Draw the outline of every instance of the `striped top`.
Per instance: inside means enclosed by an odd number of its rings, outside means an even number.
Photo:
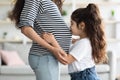
[[[64,21],[59,11],[57,5],[56,7],[55,3],[50,0],[25,0],[24,8],[23,9],[20,17],[20,21],[18,27],[20,28],[26,26],[32,26],[33,28],[38,34],[39,35],[43,32],[50,32],[54,34],[56,39],[62,48],[67,52],[69,51],[69,49],[71,38],[71,34],[68,27]],[[30,53],[36,53],[36,55],[46,54],[50,53],[49,51],[41,46],[35,42],[34,41],[30,50]]]

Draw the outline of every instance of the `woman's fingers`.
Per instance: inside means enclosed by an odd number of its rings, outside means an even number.
[[[59,51],[58,55],[59,53],[59,61],[63,64],[67,64],[68,62],[65,57],[66,55],[67,57],[67,54],[63,52]]]
[[[59,58],[57,58],[59,62],[65,65],[68,63],[66,59],[61,55],[60,54]]]
[[[61,49],[60,50],[60,54],[64,57],[68,56],[67,55],[65,51]]]
[[[50,37],[54,35],[52,33],[48,33],[46,32],[42,34],[43,39],[45,37]]]
[[[49,37],[47,33],[43,33],[42,36],[43,39]]]
[[[60,50],[61,49],[55,48],[54,48],[53,52],[58,61],[62,63],[63,64],[67,64],[67,60],[63,57],[65,56],[60,55],[62,54]]]

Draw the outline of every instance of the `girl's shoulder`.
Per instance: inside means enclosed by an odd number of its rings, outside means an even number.
[[[70,45],[72,46],[70,47],[75,46],[83,46],[81,47],[86,46],[91,46],[91,44],[89,38],[81,38],[83,39],[78,39],[77,41]]]
[[[77,41],[75,42],[80,43],[89,43],[90,42],[89,38],[84,38],[80,39]]]
[[[77,41],[76,41],[74,45],[84,46],[85,48],[85,46],[90,47],[91,45],[90,39],[88,38],[83,38],[81,39]]]

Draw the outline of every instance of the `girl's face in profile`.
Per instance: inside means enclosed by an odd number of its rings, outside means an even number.
[[[78,29],[77,24],[75,21],[71,19],[71,24],[70,29],[73,35],[79,36],[81,32],[81,31],[82,30]]]

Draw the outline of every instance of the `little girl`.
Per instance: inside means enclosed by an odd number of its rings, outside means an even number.
[[[69,55],[68,53],[67,56],[63,57],[68,61],[64,64],[68,64],[68,68],[70,76],[71,76],[71,80],[99,80],[99,79],[95,70],[95,65],[96,63],[100,63],[106,61],[106,50],[105,52],[106,44],[104,34],[102,23],[100,16],[99,10],[97,6],[94,4],[90,4],[85,8],[80,8],[74,11],[71,16],[71,24],[70,28],[73,35],[81,36],[80,37],[80,39],[79,39],[75,42],[74,43],[71,47],[69,51]],[[50,33],[45,33],[44,35],[43,33],[43,38],[49,43],[53,46],[56,47],[62,51],[60,52],[64,52],[59,45],[54,37],[55,36]]]

